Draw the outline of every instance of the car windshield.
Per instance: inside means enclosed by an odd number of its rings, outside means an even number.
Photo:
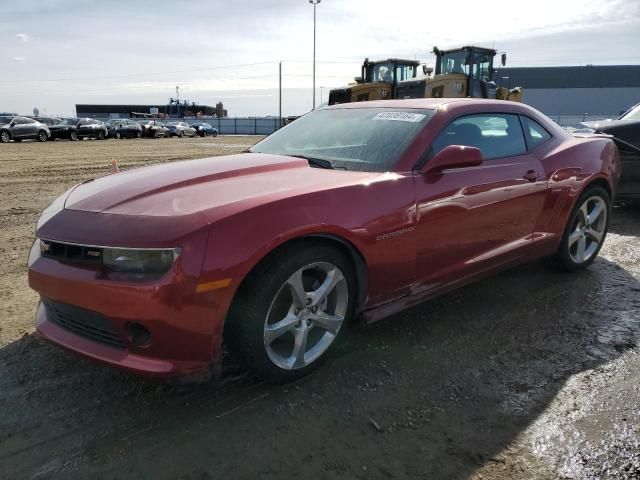
[[[0,124],[7,124],[11,122],[13,118],[13,117],[4,116],[0,116]]]
[[[357,171],[387,171],[394,165],[411,141],[433,116],[435,111],[423,109],[364,108],[335,109],[317,110],[294,121],[252,147],[250,152],[297,156],[330,161],[334,168],[338,168]]]
[[[65,118],[67,119],[63,119],[60,123],[62,125],[77,125],[75,124],[79,121],[75,119]]]
[[[165,124],[167,125],[165,126],[175,126],[179,125],[179,122],[169,122]]]
[[[637,105],[633,108],[620,117],[621,120],[640,120],[640,104],[638,105]]]

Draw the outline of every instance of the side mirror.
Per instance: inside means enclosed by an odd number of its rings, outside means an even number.
[[[506,53],[502,53],[501,56],[501,65],[504,66],[506,65],[507,58],[507,54]]]
[[[421,174],[435,172],[440,172],[447,169],[458,168],[471,167],[480,165],[484,159],[481,150],[475,147],[460,145],[449,145],[440,151],[423,166],[420,171]]]

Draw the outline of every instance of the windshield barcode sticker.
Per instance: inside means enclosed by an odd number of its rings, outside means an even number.
[[[374,120],[399,121],[415,123],[420,121],[425,118],[424,114],[417,113],[397,112],[380,112],[373,117],[373,121]]]

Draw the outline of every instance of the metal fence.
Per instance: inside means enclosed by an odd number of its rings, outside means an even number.
[[[189,123],[202,122],[208,123],[218,130],[219,134],[255,135],[269,135],[278,129],[279,121],[279,117],[263,117],[259,118],[241,117],[224,117],[222,118],[190,119],[184,119],[184,121]]]

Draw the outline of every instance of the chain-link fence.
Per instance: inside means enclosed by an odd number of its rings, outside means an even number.
[[[244,117],[236,118],[224,117],[222,118],[190,119],[184,119],[184,121],[190,123],[203,122],[208,123],[218,130],[219,134],[255,135],[269,135],[279,128],[279,117],[266,117],[256,118]]]

